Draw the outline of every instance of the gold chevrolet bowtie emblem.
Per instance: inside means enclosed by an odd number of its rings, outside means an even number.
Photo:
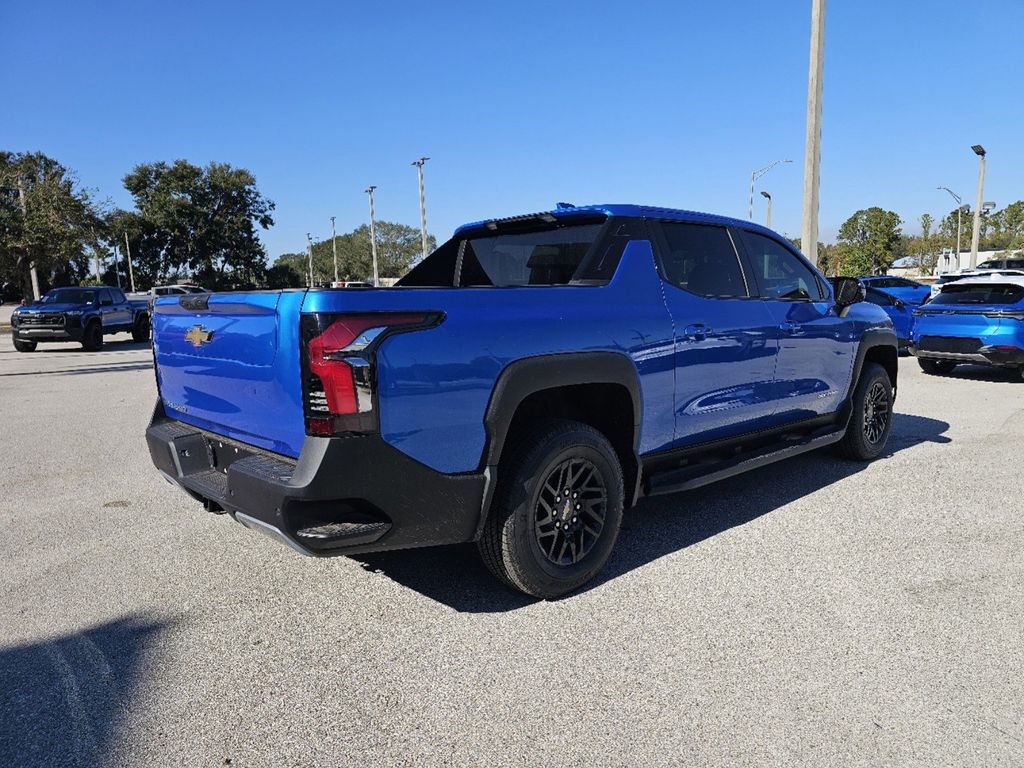
[[[185,335],[185,340],[197,348],[201,347],[202,345],[210,342],[214,332],[205,330],[201,325],[195,325]]]

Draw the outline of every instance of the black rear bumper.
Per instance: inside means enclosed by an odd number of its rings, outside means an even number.
[[[259,450],[167,417],[159,400],[146,436],[153,463],[167,479],[181,487],[210,511],[226,511],[246,526],[265,533],[307,555],[335,555],[465,542],[473,539],[478,528],[487,479],[484,474],[450,475],[435,471],[415,461],[374,435],[343,438],[306,438],[298,461]]]

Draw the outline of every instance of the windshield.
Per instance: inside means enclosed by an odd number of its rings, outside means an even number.
[[[78,304],[91,304],[96,302],[96,291],[91,289],[73,288],[54,289],[44,295],[40,301],[45,304],[61,303]]]
[[[1013,304],[1024,298],[1024,286],[1011,284],[952,284],[945,288],[930,302],[931,304],[960,305],[976,304],[980,305],[1003,304]]]

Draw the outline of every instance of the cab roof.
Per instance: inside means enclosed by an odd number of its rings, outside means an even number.
[[[681,221],[739,227],[779,237],[777,233],[753,222],[719,215],[682,209],[632,204],[596,204],[581,206],[572,206],[561,204],[556,209],[517,216],[489,219],[465,224],[456,229],[455,234],[475,229],[488,229],[496,231],[504,225],[524,224],[535,219],[539,223],[553,223],[560,220],[569,223],[574,219],[586,220],[597,215],[604,217],[648,218]]]

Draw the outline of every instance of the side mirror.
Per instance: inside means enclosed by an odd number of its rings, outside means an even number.
[[[894,302],[895,307],[900,310],[904,310],[906,306],[904,302],[902,300],[896,299]]]
[[[864,286],[858,279],[850,277],[836,277],[832,279],[834,291],[834,296],[835,304],[841,315],[849,307],[857,303],[865,301],[866,297],[866,290]]]

